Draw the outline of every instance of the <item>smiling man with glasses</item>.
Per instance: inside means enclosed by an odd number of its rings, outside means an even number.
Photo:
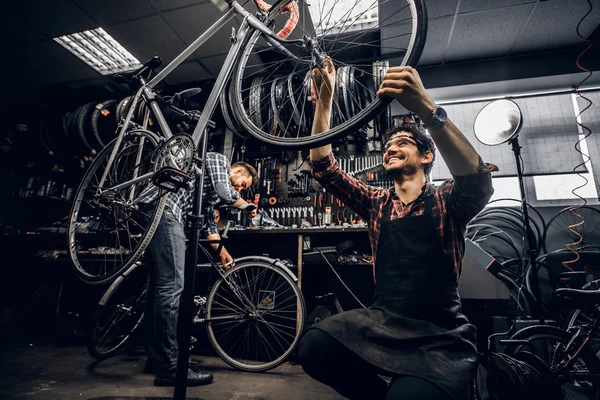
[[[395,97],[401,105],[420,116],[431,137],[417,124],[405,123],[387,133],[382,165],[395,182],[391,188],[378,188],[369,186],[340,170],[329,145],[312,149],[310,156],[314,175],[321,185],[331,192],[368,222],[371,247],[374,257],[375,297],[370,307],[343,312],[324,319],[306,331],[299,345],[298,354],[304,370],[312,377],[332,387],[339,393],[351,399],[430,399],[468,400],[470,383],[477,364],[476,329],[460,311],[458,283],[464,250],[464,232],[467,224],[487,203],[493,192],[490,172],[498,169],[483,162],[471,144],[427,93],[416,70],[410,67],[393,67],[388,70],[377,95]],[[313,124],[313,135],[329,129],[336,70],[329,59],[326,68],[315,69],[312,76],[317,99]],[[436,155],[437,146],[454,178],[438,186],[433,185],[427,180]],[[380,375],[392,377],[389,385]]]

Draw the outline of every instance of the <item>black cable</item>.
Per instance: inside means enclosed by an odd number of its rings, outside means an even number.
[[[366,307],[357,297],[344,282],[335,269],[324,254],[321,251],[317,246],[313,249],[317,250],[329,266],[340,282],[347,290],[354,299],[359,303],[362,308],[366,308]],[[307,241],[303,238],[304,243],[309,247],[309,245]]]

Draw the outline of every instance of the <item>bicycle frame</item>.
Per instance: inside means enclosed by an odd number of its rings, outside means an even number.
[[[153,171],[137,177],[137,170],[133,179],[103,190],[104,183],[131,122],[133,114],[140,99],[147,103],[166,140],[173,136],[167,122],[156,101],[156,94],[151,90],[236,15],[243,17],[243,21],[233,41],[224,63],[207,100],[206,105],[202,111],[192,134],[193,140],[197,147],[205,134],[209,119],[216,107],[220,92],[225,89],[226,83],[230,77],[237,59],[241,52],[244,39],[250,30],[257,30],[263,33],[269,43],[284,52],[289,53],[279,42],[290,42],[276,37],[265,24],[245,10],[236,0],[229,2],[229,10],[206,31],[201,35],[152,79],[148,83],[140,78],[142,84],[132,99],[106,166],[97,188],[98,192],[120,190],[150,179],[154,175]],[[269,12],[270,15],[276,14],[284,7],[293,0],[279,0]],[[204,156],[206,146],[203,146],[202,155]],[[140,143],[139,155],[143,149]]]

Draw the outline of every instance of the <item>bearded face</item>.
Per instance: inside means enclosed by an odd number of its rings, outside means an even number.
[[[417,147],[417,143],[410,133],[402,132],[393,135],[386,143],[384,149],[383,164],[384,168],[389,175],[393,177],[404,175],[414,175],[422,166],[422,158]]]

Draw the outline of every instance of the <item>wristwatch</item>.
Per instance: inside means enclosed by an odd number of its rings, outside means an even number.
[[[432,110],[430,118],[427,121],[423,123],[423,127],[428,130],[432,129],[436,129],[442,127],[447,120],[448,119],[446,111],[437,104],[433,110]]]

